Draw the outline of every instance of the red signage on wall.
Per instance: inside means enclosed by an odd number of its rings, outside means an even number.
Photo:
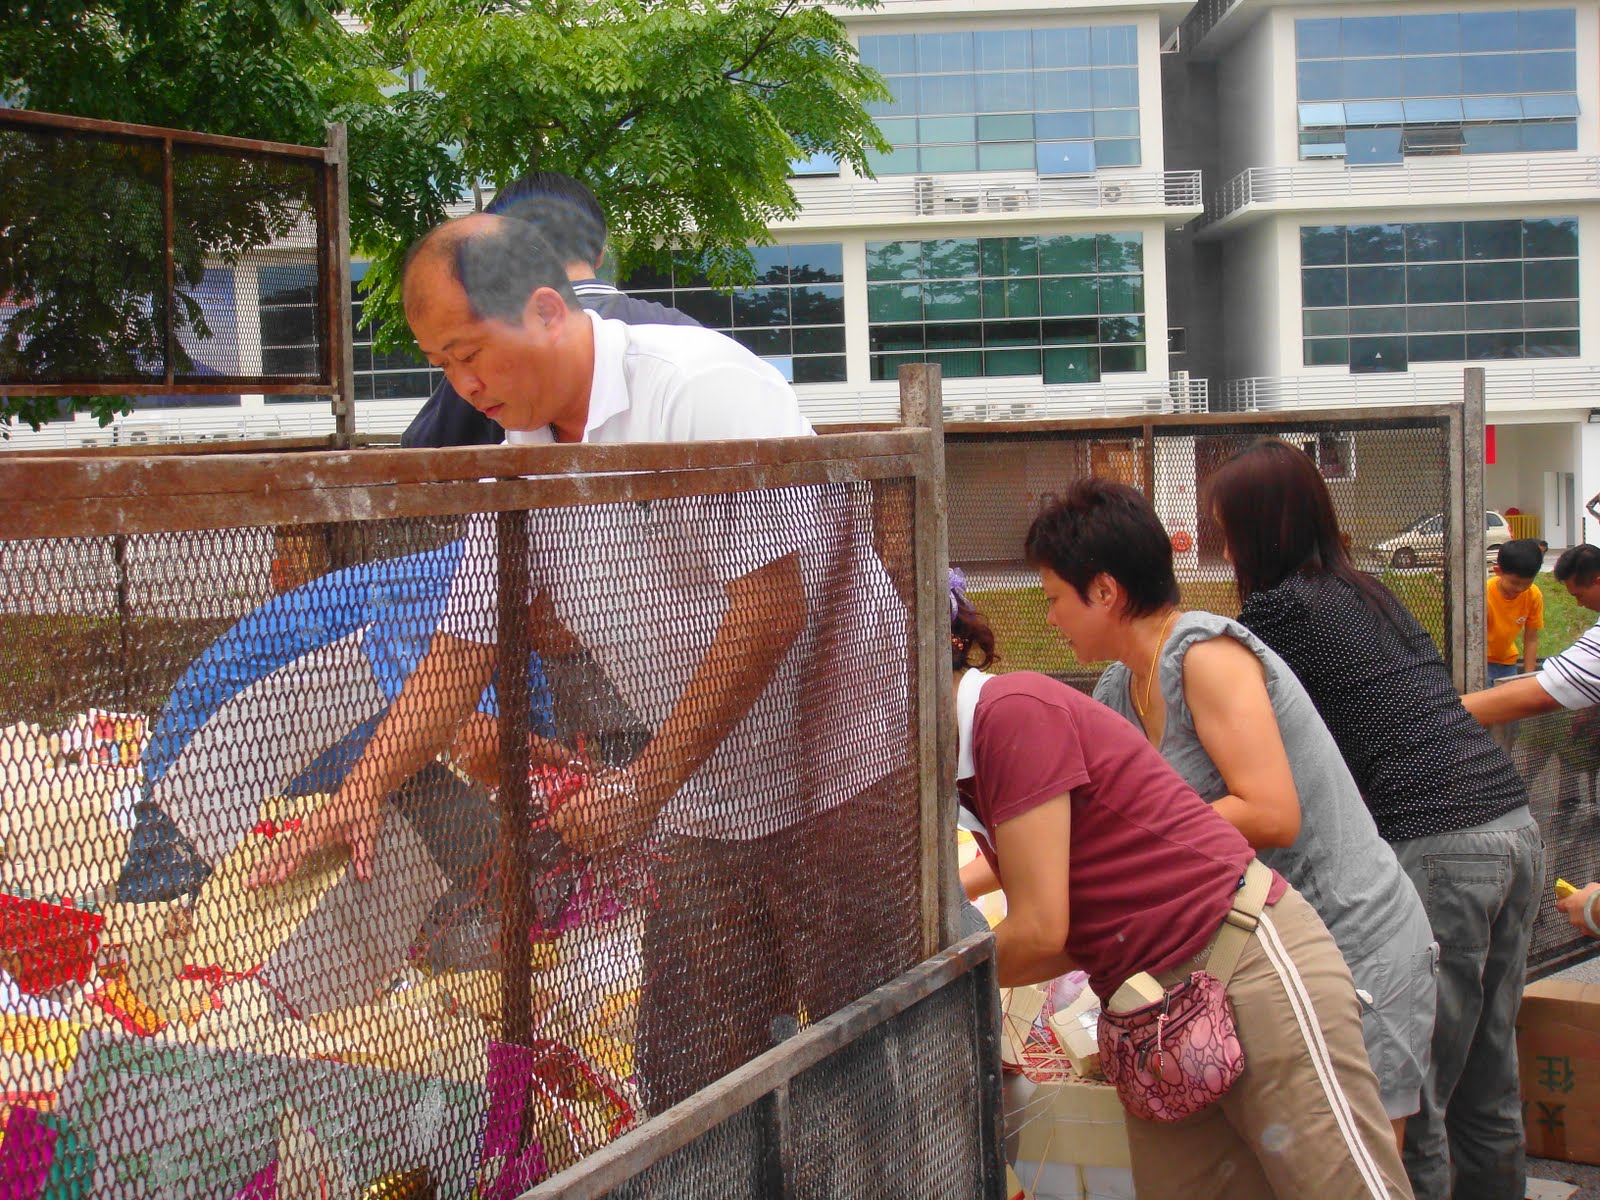
[[[1485,465],[1492,465],[1496,464],[1496,427],[1491,424],[1485,426]]]

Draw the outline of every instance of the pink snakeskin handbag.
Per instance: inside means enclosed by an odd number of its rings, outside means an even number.
[[[1146,1121],[1176,1122],[1207,1109],[1220,1100],[1243,1073],[1245,1061],[1232,1007],[1223,983],[1206,971],[1197,970],[1185,981],[1165,990],[1162,1000],[1122,1013],[1102,1011],[1097,1027],[1102,1070],[1129,1113]]]

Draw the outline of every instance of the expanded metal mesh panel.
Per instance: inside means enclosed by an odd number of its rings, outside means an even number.
[[[1600,954],[1600,942],[1583,935],[1555,905],[1553,887],[1558,876],[1580,886],[1600,877],[1600,751],[1600,716],[1596,710],[1560,711],[1520,721],[1500,731],[1527,786],[1531,808],[1546,846],[1546,875],[1528,961],[1529,979],[1538,978]]]
[[[914,488],[898,481],[622,502],[469,517],[11,542],[0,551],[0,972],[0,1027],[7,1096],[0,1190],[25,1194],[36,1179],[97,1196],[513,1196],[916,963],[922,946],[920,813],[911,707],[912,616],[875,547],[885,529],[910,529]]]
[[[1045,604],[1036,573],[1023,562],[1024,540],[1033,517],[1077,478],[1093,475],[1125,482],[1147,494],[1172,537],[1182,606],[1236,616],[1239,604],[1219,525],[1204,508],[1205,482],[1228,459],[1263,435],[1279,436],[1301,447],[1319,463],[1357,566],[1373,572],[1413,611],[1449,662],[1447,551],[1442,519],[1448,496],[1447,436],[1443,422],[1360,420],[1310,423],[1253,422],[1243,414],[1227,427],[1159,425],[1147,447],[1144,427],[1042,430],[1036,433],[953,431],[946,436],[950,561],[966,570],[974,603],[993,623],[1002,657],[998,670],[1040,670],[1089,690],[1105,664],[1079,662],[1065,642],[1045,622]]]
[[[851,1045],[850,1052],[830,1059],[795,1079],[790,1092],[796,1138],[790,1182],[796,1200],[832,1200],[839,1197],[977,1197],[986,1194],[986,1165],[982,1142],[982,1108],[976,1082],[983,1077],[977,1026],[984,1016],[975,1011],[972,987],[947,987]]]
[[[326,167],[317,159],[179,143],[170,145],[170,180],[162,138],[21,123],[28,114],[0,115],[0,263],[0,383],[87,387],[217,383],[219,390],[251,382],[328,384],[319,256],[325,243],[321,198]]]

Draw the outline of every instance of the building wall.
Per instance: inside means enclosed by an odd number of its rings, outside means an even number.
[[[1223,367],[1228,378],[1242,378],[1279,373],[1284,305],[1299,306],[1298,284],[1292,293],[1284,294],[1285,279],[1279,265],[1281,253],[1279,232],[1272,222],[1261,222],[1229,238],[1221,245],[1222,288],[1225,329]]]
[[[1215,68],[1219,137],[1218,176],[1206,182],[1212,190],[1250,167],[1270,165],[1275,161],[1275,129],[1281,122],[1277,101],[1278,77],[1284,66],[1274,38],[1273,14],[1267,14],[1246,33]],[[1291,96],[1293,63],[1292,56],[1288,65],[1291,78]]]

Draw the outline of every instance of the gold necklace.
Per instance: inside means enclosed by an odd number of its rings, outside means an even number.
[[[1172,624],[1181,613],[1182,609],[1175,609],[1169,616],[1160,631],[1151,655],[1144,692],[1144,703],[1140,704],[1137,694],[1130,687],[1130,696],[1142,723],[1148,711],[1152,687],[1156,672],[1156,662]]]

